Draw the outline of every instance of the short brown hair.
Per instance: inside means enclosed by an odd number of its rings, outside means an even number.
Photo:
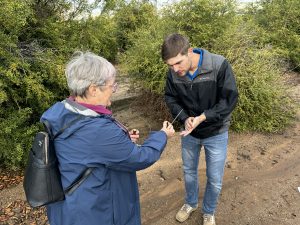
[[[179,53],[183,55],[187,54],[188,50],[190,47],[189,41],[188,38],[180,34],[175,33],[169,35],[165,38],[163,43],[161,47],[161,55],[163,60],[165,61],[178,55]]]

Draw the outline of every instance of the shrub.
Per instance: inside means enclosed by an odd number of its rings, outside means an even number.
[[[74,12],[70,12],[70,2],[62,0],[56,1],[31,1],[3,0],[1,4],[0,19],[0,86],[0,139],[0,165],[12,168],[22,167],[26,162],[29,149],[33,139],[33,134],[37,131],[41,114],[55,102],[64,99],[68,94],[64,71],[65,64],[75,50],[93,51],[114,61],[117,49],[114,35],[115,25],[108,15],[102,15],[97,18],[86,17],[81,19],[71,20],[80,12],[88,10],[87,1],[82,1]]]
[[[132,37],[135,41],[132,47],[122,54],[120,58],[120,68],[121,72],[130,74],[134,81],[138,82],[142,87],[153,92],[162,94],[165,82],[165,78],[167,70],[166,66],[162,62],[160,54],[160,48],[163,35],[162,31],[157,30],[161,29],[155,26],[151,26],[151,27],[140,29],[138,33],[133,34]]]
[[[148,1],[143,1],[133,0],[119,8],[115,13],[114,18],[117,28],[116,36],[117,38],[117,45],[120,51],[123,52],[129,48],[135,41],[129,36],[133,33],[139,30],[140,28],[150,26],[154,22],[157,15],[156,12],[156,8]]]
[[[120,62],[122,71],[129,74],[134,77],[136,81],[139,81],[142,86],[148,90],[161,94],[164,89],[167,68],[161,60],[160,47],[165,36],[173,32],[178,32],[190,35],[190,40],[192,44],[197,44],[212,45],[217,36],[221,35],[229,24],[232,19],[233,7],[233,1],[229,1],[209,0],[211,1],[197,0],[193,1],[189,0],[185,0],[173,5],[169,6],[162,10],[161,15],[152,19],[153,22],[142,27],[136,32],[132,32],[128,37],[131,44],[127,51],[120,57]]]
[[[164,19],[168,21],[169,26],[178,32],[184,33],[189,37],[190,41],[193,46],[199,46],[209,49],[214,46],[216,39],[221,36],[227,28],[231,23],[235,16],[235,1],[231,0],[226,1],[220,0],[183,0],[175,4],[171,5],[165,9],[163,13]]]
[[[240,96],[238,105],[233,114],[233,129],[240,131],[257,131],[276,132],[281,130],[290,123],[295,112],[294,104],[287,94],[286,88],[282,82],[280,82],[282,70],[286,66],[282,63],[285,58],[280,58],[276,51],[273,50],[271,46],[265,44],[267,33],[262,28],[258,26],[251,20],[243,21],[241,16],[234,18],[230,16],[228,19],[230,23],[223,21],[222,35],[218,35],[200,36],[203,38],[195,39],[199,35],[204,35],[197,30],[194,22],[191,31],[191,40],[195,43],[202,43],[210,47],[209,51],[223,55],[229,60],[233,67],[235,73]],[[175,15],[180,15],[180,10],[184,11],[185,8],[176,8],[170,11],[156,20],[152,26],[142,29],[132,35],[133,44],[121,57],[121,66],[127,73],[135,78],[145,89],[162,95],[165,83],[167,67],[163,63],[160,56],[160,47],[164,36],[180,27],[180,32],[189,34],[188,30],[183,29],[190,25],[190,21],[195,14],[196,19],[200,17],[189,10],[190,16],[187,20],[182,19],[176,28],[176,22],[169,22],[175,20]],[[178,4],[196,4],[202,1],[189,2],[184,1]],[[219,24],[215,20],[224,19],[217,17],[212,23]],[[199,30],[201,31],[203,24],[199,23]],[[195,9],[190,5],[187,5],[197,13]],[[209,34],[213,29],[207,29]],[[162,105],[159,101],[156,105]],[[220,15],[216,13],[213,15]]]
[[[96,17],[90,17],[86,19],[70,21],[68,25],[68,29],[63,29],[64,35],[64,39],[68,40],[63,48],[65,52],[71,54],[76,50],[85,51],[90,51],[96,54],[98,54],[112,62],[116,62],[117,51],[118,51],[116,39],[116,25],[113,19],[109,15],[105,14],[102,14]]]
[[[259,49],[249,50],[245,51],[247,55],[241,56],[233,65],[234,70],[237,78],[237,83],[239,91],[239,103],[233,114],[233,129],[240,131],[257,131],[278,132],[288,125],[293,117],[294,113],[294,104],[287,94],[287,87],[285,87],[282,81],[282,72],[279,68],[279,64],[275,57],[269,53],[268,49],[257,50]]]
[[[35,48],[30,45],[30,55],[24,55],[25,46],[22,46],[22,51],[16,47],[11,49],[11,54],[2,55],[1,58],[2,63],[0,67],[0,101],[1,105],[0,116],[0,143],[2,147],[0,153],[0,163],[12,168],[24,165],[32,138],[33,133],[37,130],[39,118],[42,112],[51,105],[54,101],[62,96],[66,96],[67,91],[63,74],[62,63],[57,55],[50,51],[45,51],[41,52],[37,49],[33,50]]]
[[[300,32],[299,28],[300,22],[300,1],[296,0],[288,0],[284,1],[280,0],[264,0],[259,2],[257,6],[254,9],[253,17],[259,26],[266,31],[266,40],[265,44],[270,44],[281,56],[289,59],[292,63],[292,69],[300,71]]]
[[[264,31],[260,28],[250,21],[245,22],[237,20],[235,24],[221,37],[216,41],[220,44],[216,45],[214,51],[225,56],[231,62],[236,78],[239,91],[239,103],[233,114],[233,123],[232,128],[238,131],[253,131],[276,132],[280,131],[290,123],[295,113],[295,105],[287,93],[287,88],[282,81],[283,71],[286,65],[283,58],[278,55],[269,45],[264,46],[260,41],[264,36]]]

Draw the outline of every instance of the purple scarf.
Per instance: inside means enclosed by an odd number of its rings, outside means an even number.
[[[84,107],[92,110],[98,113],[99,114],[112,115],[112,111],[109,110],[105,107],[101,105],[95,105],[84,103],[77,102],[73,96],[71,96],[67,99],[74,101],[78,104],[84,106]]]
[[[94,105],[85,103],[81,103],[77,102],[73,96],[70,96],[68,99],[73,101],[80,105],[84,106],[84,107],[92,110],[98,113],[99,114],[112,115],[112,111],[109,110],[105,107],[101,105]],[[112,121],[120,127],[129,137],[130,138],[129,132],[127,128],[121,123],[117,120],[115,118],[111,117]]]

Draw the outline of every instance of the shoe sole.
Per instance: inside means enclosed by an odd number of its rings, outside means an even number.
[[[183,222],[187,220],[192,213],[193,212],[197,210],[197,208],[193,209],[190,213],[191,214],[188,214],[186,218],[181,218],[181,219],[177,217],[177,214],[176,216],[176,217],[175,217],[177,221],[182,223]]]

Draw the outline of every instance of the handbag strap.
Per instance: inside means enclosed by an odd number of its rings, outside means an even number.
[[[50,135],[51,139],[53,140],[63,133],[65,130],[74,124],[78,121],[86,117],[83,115],[78,115],[76,118],[69,123],[67,124],[54,135],[53,136],[52,131],[50,123],[46,120],[45,120],[42,122],[44,126],[44,127],[49,135]]]
[[[67,187],[64,191],[65,194],[70,195],[82,184],[91,173],[92,172],[94,168],[88,168],[82,172],[69,187]]]
[[[92,172],[94,168],[86,168],[75,180],[71,185],[64,190],[64,193],[70,195],[84,182],[91,173]],[[73,120],[71,122],[67,124],[53,136],[51,130],[51,126],[49,122],[47,120],[43,121],[44,126],[46,130],[52,139],[53,140],[61,134],[68,128],[72,125],[76,123],[78,121],[86,117],[83,115],[79,115]]]

